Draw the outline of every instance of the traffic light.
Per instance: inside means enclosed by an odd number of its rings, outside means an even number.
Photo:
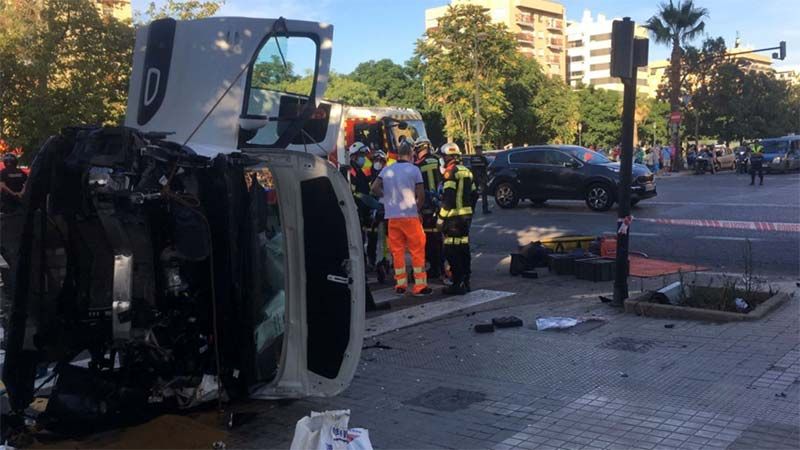
[[[773,59],[777,59],[784,60],[786,56],[786,42],[784,41],[780,41],[778,49],[779,51],[772,54]]]

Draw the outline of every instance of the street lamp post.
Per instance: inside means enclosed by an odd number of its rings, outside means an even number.
[[[579,140],[579,146],[582,146],[582,123],[578,121],[577,128]]]

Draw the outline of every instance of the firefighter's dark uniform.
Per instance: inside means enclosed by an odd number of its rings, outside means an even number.
[[[444,237],[444,254],[451,267],[453,287],[469,290],[469,286],[471,271],[471,260],[469,242],[469,231],[473,210],[473,196],[476,190],[471,171],[456,161],[452,161],[447,166],[443,176],[443,195],[439,217]]]
[[[763,186],[764,174],[763,165],[764,159],[763,155],[760,151],[756,151],[750,155],[750,165],[751,185],[755,184],[756,175],[758,175],[760,181],[759,184]]]
[[[482,202],[482,212],[486,214],[490,213],[488,203],[488,195],[487,191],[488,173],[487,175],[488,162],[485,156],[481,155],[473,155],[469,157],[470,159],[470,168],[476,180],[476,183],[479,189]]]
[[[423,229],[426,235],[426,261],[430,264],[427,272],[428,278],[438,278],[442,275],[443,267],[442,247],[443,243],[442,234],[436,227],[437,217],[437,191],[442,179],[439,160],[427,151],[422,157],[417,159],[415,165],[421,170],[425,195],[425,203],[421,212]]]

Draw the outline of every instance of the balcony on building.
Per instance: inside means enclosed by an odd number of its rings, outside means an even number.
[[[533,45],[534,43],[534,34],[532,33],[517,33],[516,36],[518,42],[529,45]]]
[[[558,19],[550,19],[546,21],[547,25],[547,28],[552,31],[557,31],[561,32],[563,29],[563,21]]]
[[[516,13],[516,22],[518,25],[533,28],[534,26],[534,20],[532,14],[526,13]]]
[[[562,51],[564,42],[563,38],[560,38],[554,37],[549,39],[548,46],[551,50],[558,51]]]

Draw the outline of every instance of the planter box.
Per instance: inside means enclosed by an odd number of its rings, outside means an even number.
[[[575,264],[576,260],[589,259],[597,256],[589,254],[574,255],[572,254],[552,254],[548,256],[549,265],[548,266],[550,271],[558,275],[575,275]]]
[[[759,320],[773,310],[780,306],[792,297],[787,293],[778,293],[766,300],[749,313],[739,313],[706,309],[654,303],[648,301],[652,293],[647,292],[636,297],[625,300],[624,305],[625,312],[648,317],[723,322]]]
[[[616,267],[616,262],[614,259],[606,258],[590,258],[588,259],[580,259],[575,261],[575,274],[578,279],[587,280],[595,282],[610,281],[614,279]]]

